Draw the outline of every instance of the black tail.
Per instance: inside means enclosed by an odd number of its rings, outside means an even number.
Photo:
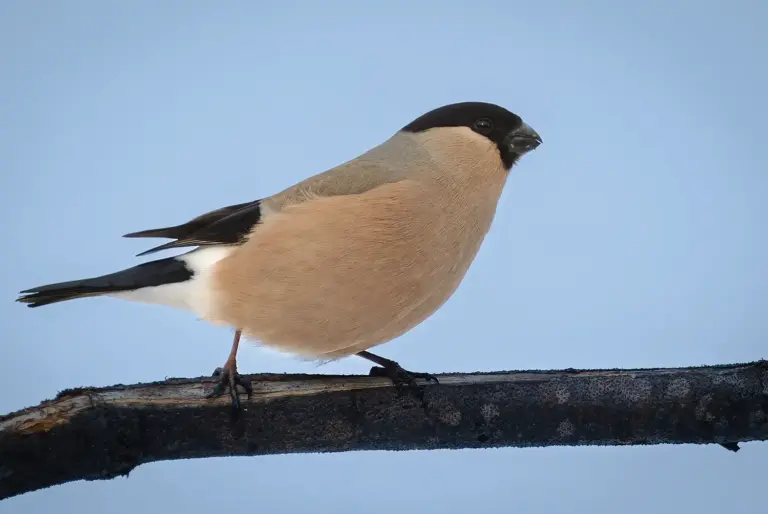
[[[188,280],[193,276],[193,272],[189,269],[184,261],[175,257],[171,257],[141,264],[137,266],[114,273],[94,278],[51,284],[22,291],[17,301],[28,304],[28,307],[37,307],[73,299],[131,290],[180,282]]]

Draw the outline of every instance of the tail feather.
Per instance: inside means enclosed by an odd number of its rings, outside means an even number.
[[[127,291],[131,291],[143,288],[169,284],[190,280],[194,274],[183,260],[171,257],[141,264],[137,266],[114,273],[92,278],[51,284],[25,290],[20,292],[21,296],[17,298],[18,302],[25,303],[30,307],[37,307],[59,302],[80,298]]]

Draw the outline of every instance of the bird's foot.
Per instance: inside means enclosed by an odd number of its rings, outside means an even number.
[[[391,379],[396,388],[402,390],[405,386],[415,389],[419,389],[415,379],[422,379],[439,383],[438,379],[434,375],[427,373],[414,372],[408,371],[403,368],[395,361],[389,361],[381,366],[375,366],[370,369],[369,376],[386,377]]]
[[[237,416],[241,409],[241,405],[239,397],[238,385],[244,389],[248,397],[251,397],[253,390],[251,382],[240,375],[237,371],[236,361],[230,360],[222,367],[216,368],[213,373],[213,377],[219,377],[219,381],[213,391],[206,395],[206,398],[211,398],[219,396],[226,390],[228,390],[232,401],[232,407],[233,415]]]

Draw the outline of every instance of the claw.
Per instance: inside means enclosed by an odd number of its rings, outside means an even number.
[[[369,372],[369,376],[384,377],[390,378],[395,386],[400,390],[405,386],[418,389],[418,385],[415,379],[423,379],[429,381],[433,381],[439,385],[439,380],[433,375],[428,373],[414,372],[407,371],[394,361],[392,364],[385,366],[373,366]]]
[[[402,395],[407,388],[413,396],[420,401],[425,413],[429,416],[429,406],[424,396],[424,392],[415,381],[419,378],[434,382],[439,384],[438,380],[435,376],[428,373],[412,372],[406,370],[394,361],[385,362],[382,360],[382,366],[375,366],[370,369],[369,376],[384,377],[391,379],[398,393]]]
[[[223,394],[225,390],[228,390],[231,398],[233,415],[237,416],[241,410],[241,404],[237,387],[239,384],[245,391],[249,399],[251,397],[253,390],[251,382],[237,373],[235,366],[228,363],[223,367],[216,368],[211,376],[220,378],[214,390],[207,394],[205,398],[213,398]]]

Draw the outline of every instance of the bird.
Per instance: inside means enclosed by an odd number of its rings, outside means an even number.
[[[397,362],[369,351],[402,335],[428,319],[454,294],[475,258],[495,217],[498,202],[513,166],[542,143],[542,137],[518,115],[495,103],[471,101],[443,105],[420,114],[378,145],[337,166],[318,173],[274,194],[207,212],[179,225],[124,234],[125,238],[163,238],[172,240],[137,255],[184,248],[187,253],[145,262],[117,272],[79,280],[49,284],[21,291],[17,300],[32,308],[80,298],[102,296],[187,310],[206,322],[235,330],[228,359],[213,372],[219,379],[207,399],[229,393],[233,411],[241,409],[238,386],[250,397],[253,386],[238,373],[237,356],[241,336],[302,359],[329,361],[356,355],[376,364],[369,374],[391,378],[394,385],[414,384],[416,379],[437,380],[432,374],[408,371]]]

